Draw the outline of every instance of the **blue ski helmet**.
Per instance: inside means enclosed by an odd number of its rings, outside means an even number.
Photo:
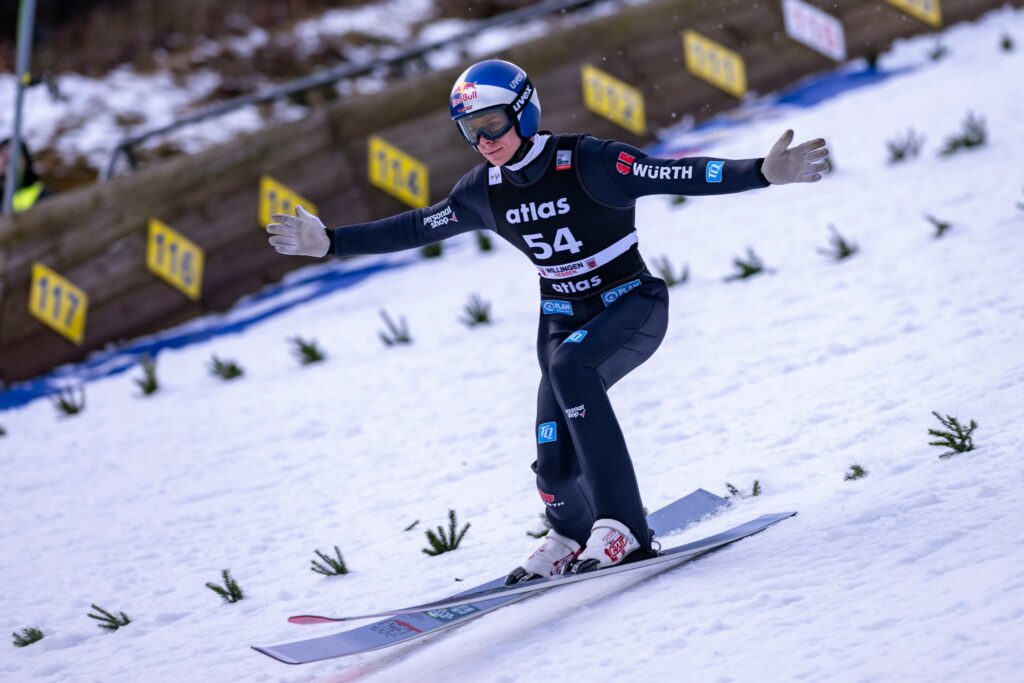
[[[456,81],[450,95],[450,115],[469,144],[476,146],[481,135],[493,140],[503,135],[514,126],[520,138],[527,141],[539,132],[541,112],[539,98],[532,83],[523,69],[507,61],[491,59],[471,65]],[[486,113],[497,113],[505,116],[487,116]]]

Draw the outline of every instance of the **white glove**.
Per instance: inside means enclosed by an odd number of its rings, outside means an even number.
[[[276,222],[267,225],[267,231],[274,236],[269,238],[269,242],[280,253],[290,255],[297,255],[319,257],[325,256],[329,249],[330,242],[324,225],[318,217],[308,212],[300,204],[297,208],[297,217],[285,214],[274,214],[273,218]]]
[[[790,129],[785,132],[773,146],[762,164],[762,173],[771,184],[785,184],[797,182],[816,182],[822,178],[821,173],[829,169],[827,158],[829,153],[824,139],[817,139],[805,142],[791,149],[787,149],[794,138],[794,131]]]

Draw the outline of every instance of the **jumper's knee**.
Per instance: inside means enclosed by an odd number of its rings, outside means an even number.
[[[600,383],[600,379],[596,370],[586,365],[583,359],[576,349],[561,347],[552,355],[548,370],[548,375],[553,389],[560,402],[575,400],[576,397],[592,388],[594,382]]]

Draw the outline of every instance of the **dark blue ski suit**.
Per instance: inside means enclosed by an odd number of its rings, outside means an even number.
[[[763,159],[731,160],[708,158],[657,159],[623,143],[580,136],[540,134],[536,144],[540,152],[518,170],[481,163],[463,176],[447,198],[431,207],[413,210],[377,221],[328,230],[332,252],[340,256],[389,252],[418,247],[469,231],[483,229],[494,231],[530,258],[538,269],[541,299],[537,349],[541,372],[537,411],[537,458],[532,468],[553,529],[585,545],[595,518],[614,518],[629,527],[645,550],[650,550],[650,539],[638,486],[626,444],[606,391],[653,354],[666,334],[669,296],[664,282],[649,273],[639,253],[634,218],[635,199],[651,194],[704,195],[732,193],[769,186],[760,169]]]

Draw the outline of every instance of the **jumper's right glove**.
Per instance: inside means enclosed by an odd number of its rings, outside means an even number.
[[[816,182],[822,178],[821,173],[829,168],[827,158],[829,153],[824,139],[817,139],[805,142],[791,149],[787,149],[795,136],[792,129],[786,131],[774,145],[764,160],[762,166],[762,173],[771,184],[785,184],[797,182]]]
[[[273,219],[278,222],[267,224],[267,231],[274,236],[269,238],[269,242],[278,252],[283,254],[319,257],[325,256],[329,250],[330,242],[324,225],[318,217],[306,211],[302,206],[297,206],[297,217],[285,214],[274,214]]]

